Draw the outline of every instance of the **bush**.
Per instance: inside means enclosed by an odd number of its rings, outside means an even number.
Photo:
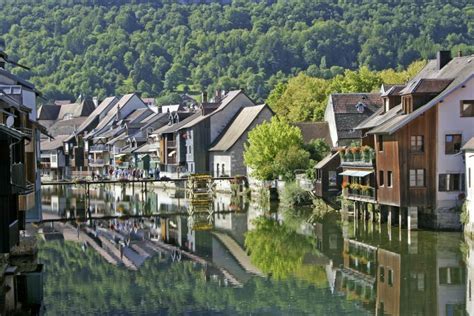
[[[281,202],[286,206],[294,207],[295,206],[312,205],[312,198],[309,192],[303,189],[295,182],[290,182],[286,184],[281,196]]]

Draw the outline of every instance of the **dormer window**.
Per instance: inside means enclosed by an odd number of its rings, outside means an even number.
[[[402,99],[402,103],[403,113],[405,114],[409,114],[413,112],[413,101],[412,96],[403,96]]]
[[[366,105],[364,103],[360,102],[358,103],[357,103],[355,107],[356,107],[356,108],[359,113],[363,113],[365,111]]]
[[[71,120],[73,118],[73,114],[72,113],[68,113],[64,115],[63,120]]]

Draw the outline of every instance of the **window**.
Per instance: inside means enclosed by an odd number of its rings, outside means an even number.
[[[316,179],[319,181],[323,180],[322,179],[322,169],[317,169],[316,172]]]
[[[423,152],[424,150],[424,138],[425,137],[417,135],[419,136],[411,136],[410,142],[412,143],[410,145],[412,153],[413,152]]]
[[[332,187],[337,186],[337,172],[335,171],[328,171],[328,175],[329,185],[330,186]]]
[[[464,178],[462,174],[439,174],[439,191],[441,192],[458,191],[463,191],[464,189]]]
[[[382,283],[384,283],[385,279],[385,271],[383,266],[380,266],[379,271],[379,281]]]
[[[216,177],[219,177],[220,167],[219,169],[220,166],[218,162],[216,165]]]
[[[461,103],[461,117],[474,117],[474,100],[462,100]]]
[[[440,267],[439,270],[439,283],[440,285],[451,284],[463,284],[464,282],[464,274],[462,268],[458,267]]]
[[[226,175],[225,172],[225,164],[222,164],[222,169],[221,176],[225,176]]]
[[[379,171],[379,186],[384,186],[384,171]]]
[[[471,188],[471,180],[472,182],[471,178],[472,174],[471,173],[471,168],[469,168],[468,171],[468,187]]]
[[[410,169],[409,172],[409,181],[410,187],[424,187],[425,185],[425,178],[424,169]]]
[[[392,187],[393,182],[393,178],[392,171],[387,171],[387,187]]]
[[[445,154],[454,154],[459,153],[461,149],[462,135],[460,134],[449,134],[445,136]]]
[[[383,151],[384,150],[383,137],[382,135],[378,135],[378,145],[379,151]]]
[[[389,286],[393,286],[393,271],[392,269],[388,269],[388,284]]]

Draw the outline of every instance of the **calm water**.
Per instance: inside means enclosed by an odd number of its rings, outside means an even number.
[[[48,222],[39,226],[40,246],[39,261],[44,263],[44,307],[47,315],[142,315],[203,314],[324,315],[466,315],[474,312],[470,302],[470,286],[471,271],[470,244],[463,242],[461,233],[411,232],[395,227],[342,221],[336,214],[317,219],[305,210],[271,210],[256,203],[218,194],[210,204],[197,206],[185,199],[182,193],[171,190],[156,190],[144,193],[140,188],[118,187],[94,188],[89,204],[82,190],[56,189],[43,191],[44,219],[88,217],[97,219]],[[105,216],[122,216],[119,220]],[[93,211],[86,212],[88,205]]]

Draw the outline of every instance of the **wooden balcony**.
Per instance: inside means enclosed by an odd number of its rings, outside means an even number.
[[[351,200],[366,202],[374,203],[376,200],[375,188],[370,187],[367,189],[355,189],[347,188],[343,189],[343,196],[348,199]]]
[[[167,141],[167,147],[170,148],[176,148],[176,141]]]

